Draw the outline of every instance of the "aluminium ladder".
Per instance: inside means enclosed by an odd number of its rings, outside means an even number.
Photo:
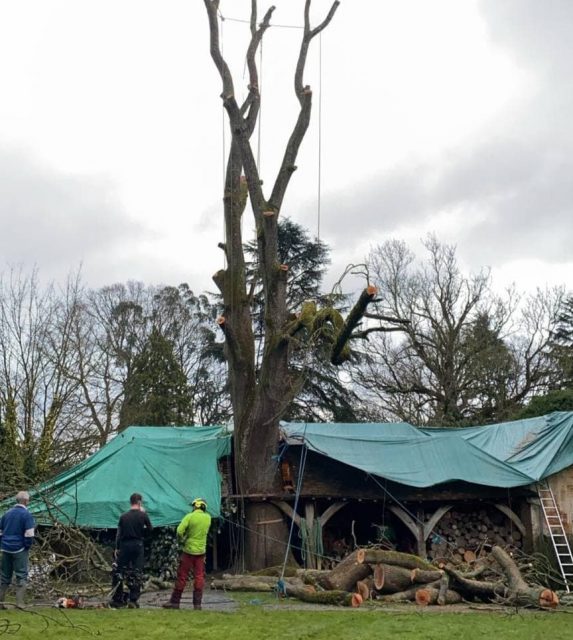
[[[538,483],[538,493],[545,519],[550,535],[555,552],[560,571],[564,579],[566,591],[570,593],[570,584],[573,588],[573,555],[566,534],[556,500],[548,482],[545,481]]]

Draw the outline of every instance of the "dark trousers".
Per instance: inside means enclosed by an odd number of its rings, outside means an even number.
[[[1,563],[1,585],[6,586],[10,585],[13,575],[15,575],[17,587],[27,583],[28,569],[28,550],[23,550],[15,553],[2,552]]]
[[[117,561],[117,567],[112,574],[112,586],[114,590],[112,598],[115,603],[123,603],[124,599],[123,592],[123,586],[124,580],[129,590],[129,602],[138,602],[141,591],[143,579],[144,553],[144,546],[142,540],[129,540],[120,543]]]

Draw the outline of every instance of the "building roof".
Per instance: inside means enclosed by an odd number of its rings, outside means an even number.
[[[154,526],[176,525],[190,509],[190,504],[195,497],[203,497],[207,502],[209,512],[215,517],[220,515],[221,480],[217,464],[219,458],[230,453],[230,436],[224,427],[133,427],[128,428],[83,462],[40,486],[32,494],[30,508],[39,521],[51,522],[55,519],[63,523],[92,528],[115,528],[120,515],[129,508],[129,496],[135,492],[143,494],[145,507]]]
[[[573,412],[555,412],[546,416],[511,422],[467,428],[419,428],[407,423],[379,423],[357,424],[325,423],[320,424],[282,423],[283,438],[290,444],[305,444],[311,450],[376,476],[413,487],[427,487],[450,481],[465,481],[471,483],[506,488],[528,485],[543,479],[573,464]]]

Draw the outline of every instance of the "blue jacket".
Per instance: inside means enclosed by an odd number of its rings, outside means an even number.
[[[17,504],[0,518],[0,537],[1,541],[0,546],[2,552],[13,553],[29,549],[33,543],[35,523],[33,517],[24,505]]]

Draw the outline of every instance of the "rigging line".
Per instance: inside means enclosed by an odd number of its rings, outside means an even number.
[[[225,16],[224,18],[219,10],[219,15],[223,20],[227,20],[233,22],[248,24],[250,24],[250,20],[236,18]],[[275,24],[270,24],[269,27],[283,28],[292,29],[304,29],[304,27],[299,25]]]
[[[297,485],[295,499],[293,507],[293,516],[292,516],[288,539],[286,547],[284,560],[279,581],[283,580],[288,560],[288,556],[291,544],[295,521],[295,515],[297,511],[301,490],[308,449],[307,449],[306,445],[302,447],[299,466],[299,473],[297,481]],[[306,434],[307,423],[305,423],[304,434]]]
[[[226,134],[225,111],[224,106],[221,107],[222,123],[222,182],[223,192],[225,195],[226,183]],[[224,33],[223,24],[225,19],[219,11],[220,23],[220,30],[221,38],[220,36],[221,48],[221,56],[224,57]],[[223,233],[225,246],[227,247],[226,221],[223,215]],[[223,251],[224,263],[224,268],[227,268],[227,256],[226,251]]]
[[[320,245],[320,233],[321,211],[321,192],[322,170],[321,160],[322,158],[322,32],[319,35],[319,90],[318,113],[318,182],[317,205],[317,244]]]
[[[261,139],[262,117],[262,97],[263,75],[263,42],[262,38],[260,42],[259,63],[259,112],[258,117],[257,150],[257,170],[260,178],[261,174]]]

